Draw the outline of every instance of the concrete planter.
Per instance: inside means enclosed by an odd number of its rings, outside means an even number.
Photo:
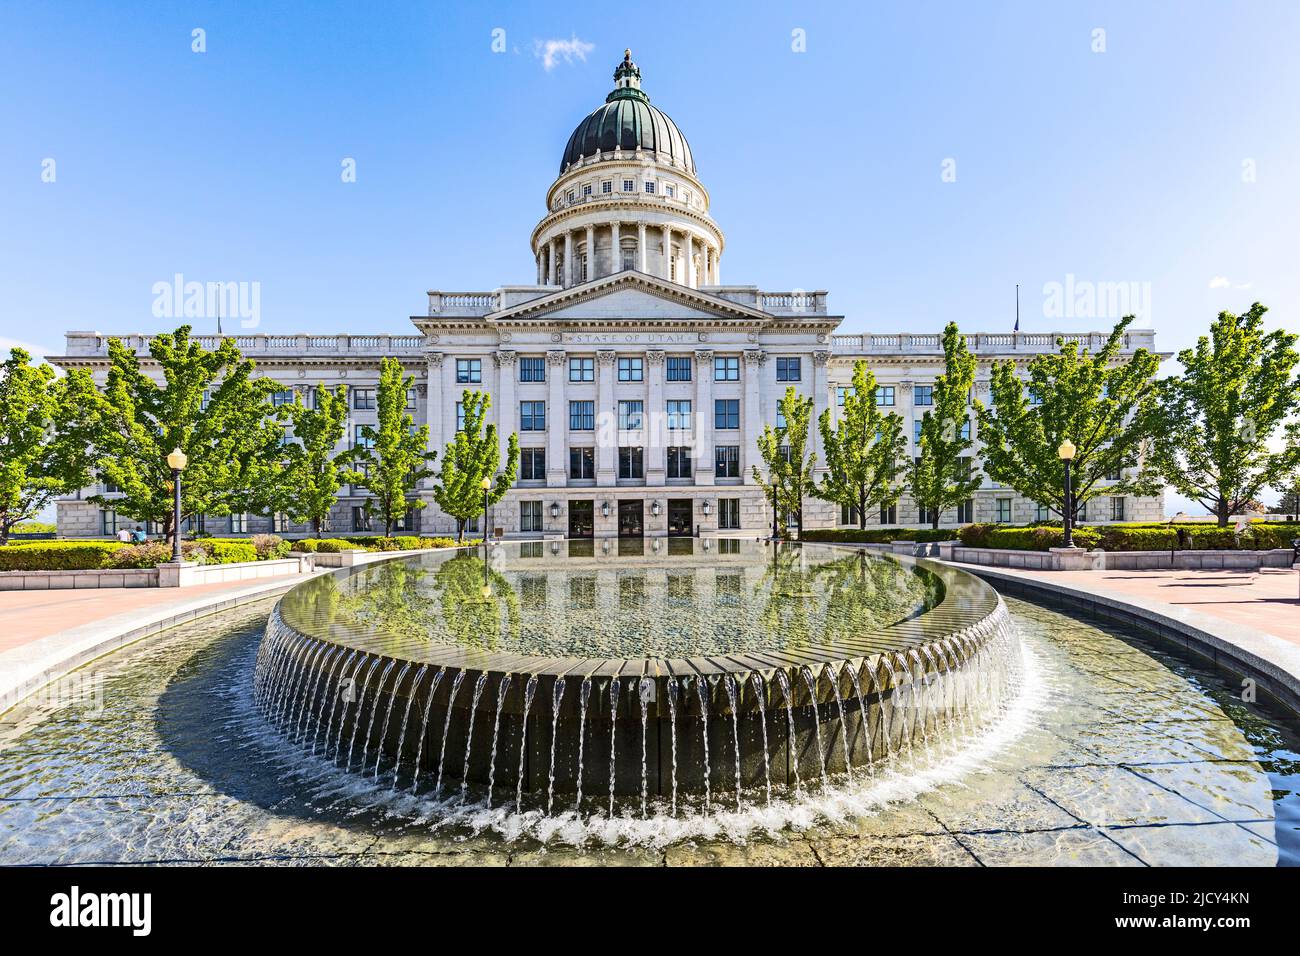
[[[1151,570],[1166,569],[1256,570],[1266,567],[1289,568],[1293,560],[1290,548],[1261,551],[1217,551],[1213,550],[1112,552],[1057,548],[1044,552],[1003,549],[969,548],[956,544],[946,549],[941,545],[940,556],[953,561],[984,566],[1018,568],[1032,570]]]
[[[183,587],[196,585],[240,582],[291,574],[303,574],[313,571],[312,563],[300,556],[281,560],[205,565],[192,562],[162,564],[155,568],[143,569],[114,569],[59,571],[0,571],[0,590],[38,590],[141,587]]]
[[[42,590],[95,588],[158,587],[159,574],[157,569],[111,569],[107,570],[8,571],[0,572],[0,590]]]

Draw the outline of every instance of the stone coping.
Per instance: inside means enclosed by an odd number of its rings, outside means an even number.
[[[91,622],[43,637],[0,654],[0,715],[26,697],[93,660],[127,645],[177,625],[265,597],[286,592],[302,582],[281,580],[252,582],[239,588],[206,595],[144,612],[131,611]]]
[[[1170,641],[1256,682],[1259,689],[1274,697],[1294,712],[1300,713],[1300,648],[1281,638],[1257,629],[1215,618],[1192,609],[1091,588],[1076,587],[1022,573],[1014,573],[983,566],[961,565],[971,573],[994,584],[1005,593],[1021,593],[1037,603],[1057,604],[1138,627]]]

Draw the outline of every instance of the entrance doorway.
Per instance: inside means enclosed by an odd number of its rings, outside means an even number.
[[[643,503],[640,499],[634,501],[618,501],[618,533],[620,537],[640,537],[644,534],[643,515]]]
[[[668,536],[689,536],[693,534],[692,514],[692,499],[669,499],[667,508],[668,530]]]
[[[592,538],[594,533],[594,502],[587,500],[572,500],[568,502],[569,526],[569,538]]]

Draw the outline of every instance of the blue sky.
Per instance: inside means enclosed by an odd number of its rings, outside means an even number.
[[[1221,308],[1241,312],[1257,299],[1270,306],[1273,322],[1295,328],[1300,285],[1296,256],[1300,5],[1290,2],[739,4],[668,3],[618,11],[606,3],[526,4],[228,3],[6,3],[0,10],[0,223],[0,345],[6,338],[59,349],[63,330],[152,331],[153,284],[181,273],[189,280],[259,282],[262,332],[407,331],[427,289],[476,290],[535,279],[528,241],[571,128],[602,101],[624,46],[631,46],[647,92],[686,132],[728,243],[722,278],[769,289],[826,288],[847,332],[936,329],[952,318],[969,332],[1010,329],[1016,282],[1022,285],[1022,329],[1047,331],[1109,326],[1112,316],[1045,316],[1047,283],[1132,283],[1164,351],[1188,346]],[[536,49],[544,40],[579,40],[586,53],[546,65]],[[356,160],[356,183],[341,182],[341,162]],[[206,53],[191,52],[193,29],[206,31]],[[492,53],[493,30],[505,30],[507,52]],[[805,31],[806,52],[792,50],[793,30]],[[42,182],[45,160],[54,159],[55,182]],[[956,181],[944,181],[945,160],[955,161]]]

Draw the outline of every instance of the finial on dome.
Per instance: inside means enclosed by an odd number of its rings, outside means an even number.
[[[617,67],[614,73],[614,78],[617,89],[627,89],[640,90],[640,70],[632,60],[630,48],[624,50],[624,57],[622,61]]]

